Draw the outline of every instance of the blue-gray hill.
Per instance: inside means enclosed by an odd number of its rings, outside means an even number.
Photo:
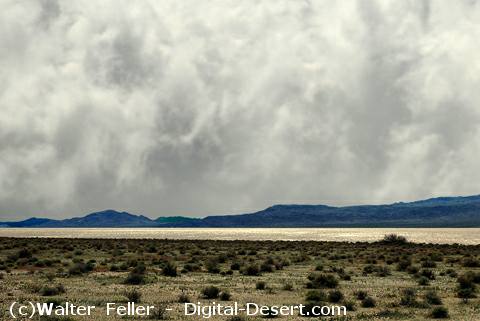
[[[18,222],[2,222],[0,226],[9,227],[480,227],[480,195],[463,197],[443,197],[411,202],[401,202],[384,205],[364,205],[337,207],[322,205],[275,205],[263,210],[254,213],[233,215],[208,216],[204,218],[192,218],[179,216],[169,217],[163,217],[153,220],[145,216],[109,210],[89,214],[85,216],[62,220],[55,220],[43,218],[33,218]]]

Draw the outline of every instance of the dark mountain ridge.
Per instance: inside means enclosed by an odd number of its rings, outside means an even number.
[[[92,213],[85,216],[62,220],[55,220],[43,218],[33,218],[18,222],[2,222],[0,226],[7,227],[226,227],[370,227],[480,227],[480,195],[461,197],[442,197],[410,202],[400,202],[383,205],[362,205],[338,207],[323,205],[275,205],[254,213],[231,215],[208,216],[204,218],[192,218],[179,216],[169,217],[161,217],[153,220],[145,216],[110,210]]]

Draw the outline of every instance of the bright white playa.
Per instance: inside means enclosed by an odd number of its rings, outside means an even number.
[[[286,240],[347,241],[351,242],[360,241],[376,241],[381,239],[385,234],[394,233],[406,236],[410,240],[415,242],[436,243],[480,244],[480,228],[41,228],[0,228],[0,237],[43,237],[66,238],[124,238],[137,239],[141,238],[156,239],[203,239],[226,240]]]

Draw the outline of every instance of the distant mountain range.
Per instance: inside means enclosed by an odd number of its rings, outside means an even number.
[[[110,210],[92,213],[82,217],[60,220],[56,220],[44,218],[32,218],[17,222],[0,222],[0,227],[33,227],[37,228],[58,227],[226,227],[360,227],[480,227],[480,195],[463,197],[442,197],[406,203],[402,202],[385,205],[364,205],[337,207],[324,205],[276,205],[254,213],[245,214],[214,216],[208,216],[204,218],[192,218],[179,216],[173,217],[161,217],[154,220],[144,216]]]

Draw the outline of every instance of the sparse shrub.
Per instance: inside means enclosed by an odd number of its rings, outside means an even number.
[[[30,258],[32,257],[32,253],[30,249],[24,248],[20,250],[17,253],[17,257],[20,258]]]
[[[260,267],[260,271],[263,272],[273,272],[274,267],[275,266],[267,263],[263,263]]]
[[[141,296],[142,296],[141,292],[136,289],[130,289],[132,290],[127,290],[124,292],[124,296],[127,298],[128,302],[132,302],[136,303],[140,302]]]
[[[76,262],[78,263],[74,263],[73,266],[70,267],[68,271],[69,275],[79,275],[93,271],[94,267],[95,266],[93,262],[84,263],[82,262]]]
[[[457,293],[458,297],[462,298],[466,303],[469,298],[473,298],[475,297],[476,287],[474,283],[474,276],[475,274],[471,272],[462,275],[457,278],[458,286]]]
[[[343,300],[344,295],[343,294],[340,290],[331,290],[333,291],[329,291],[328,296],[328,301],[332,303],[337,303]]]
[[[376,269],[376,267],[374,265],[370,264],[365,266],[364,266],[363,270],[363,274],[366,275],[373,273]]]
[[[189,297],[186,293],[182,292],[179,296],[177,301],[180,303],[187,303],[191,302],[190,298]]]
[[[341,272],[343,273],[338,273],[338,275],[342,280],[349,281],[351,280],[351,275],[350,275],[345,272]]]
[[[230,269],[233,270],[240,270],[241,266],[240,263],[236,262],[235,262],[231,264]]]
[[[214,299],[218,298],[220,291],[220,289],[214,286],[208,286],[202,290],[202,294],[205,299]]]
[[[162,270],[162,274],[166,276],[172,277],[176,277],[177,275],[177,266],[173,263],[169,261],[167,261],[164,265]]]
[[[316,264],[315,271],[323,271],[324,270],[324,266],[320,264],[318,264],[317,266]]]
[[[231,294],[227,291],[222,291],[219,296],[219,299],[222,301],[229,301],[231,297]]]
[[[397,270],[400,271],[406,271],[411,265],[411,260],[407,259],[401,259],[397,264]]]
[[[218,261],[214,259],[212,259],[208,261],[207,260],[206,265],[207,271],[212,274],[216,274],[220,273],[220,267]]]
[[[266,283],[263,281],[258,281],[256,284],[256,289],[259,290],[264,290],[266,287]]]
[[[453,269],[448,269],[445,271],[446,275],[447,275],[453,278],[457,277],[458,276],[457,272]]]
[[[246,268],[243,272],[244,275],[251,276],[259,276],[260,274],[260,270],[258,266],[258,265],[253,264],[246,267]]]
[[[363,308],[372,308],[376,306],[376,302],[372,297],[368,296],[364,298],[361,303]]]
[[[406,237],[400,235],[394,234],[389,234],[385,235],[381,242],[383,243],[394,244],[404,244],[408,243]]]
[[[438,265],[433,261],[431,260],[425,260],[427,261],[423,261],[421,265],[424,268],[434,268]]]
[[[313,273],[308,276],[309,282],[307,282],[307,288],[317,289],[322,288],[335,288],[337,287],[339,282],[338,281],[333,275],[329,274],[317,274]]]
[[[327,299],[327,295],[324,291],[320,290],[311,290],[306,293],[306,300],[308,301],[315,302],[319,302],[326,301]]]
[[[359,290],[361,291],[358,291],[355,293],[356,297],[358,300],[362,300],[366,298],[368,295],[369,294],[365,291]]]
[[[436,262],[442,262],[443,260],[443,256],[442,254],[438,252],[435,252],[430,254],[430,259]]]
[[[422,286],[426,286],[430,284],[430,280],[426,277],[425,276],[421,276],[418,280],[417,283]]]
[[[345,306],[347,311],[355,311],[356,309],[356,305],[355,301],[351,300],[349,300],[344,302],[344,306]]]
[[[128,275],[124,282],[125,284],[136,285],[144,284],[145,282],[145,277],[146,269],[144,265],[137,265]]]
[[[65,289],[63,285],[59,285],[55,286],[45,286],[40,289],[40,295],[43,296],[55,296],[60,294],[65,293]]]
[[[431,315],[432,318],[438,319],[445,318],[449,318],[448,308],[441,306],[440,307],[436,307],[432,310]]]
[[[151,314],[150,313],[149,319],[158,320],[166,320],[167,318],[166,314],[167,310],[167,305],[164,303],[157,303],[155,306],[155,308]]]
[[[412,266],[409,266],[406,270],[408,274],[415,274],[419,272],[419,267],[415,265],[410,265]]]
[[[466,258],[462,261],[462,265],[463,267],[476,268],[480,267],[480,261],[478,259],[469,257],[467,258]]]
[[[442,305],[442,300],[434,290],[430,290],[425,293],[425,302],[432,305]]]
[[[400,301],[400,305],[411,307],[413,307],[417,305],[416,297],[416,293],[415,289],[409,288],[402,290],[402,295]]]
[[[391,273],[390,269],[386,266],[382,266],[377,269],[377,275],[380,277],[385,277],[391,275]]]
[[[293,285],[290,283],[285,283],[282,289],[286,291],[292,291],[293,289]]]
[[[430,280],[435,280],[436,276],[435,278],[435,274],[432,270],[426,269],[422,269],[424,270],[420,271],[420,276],[422,276],[428,278]]]

